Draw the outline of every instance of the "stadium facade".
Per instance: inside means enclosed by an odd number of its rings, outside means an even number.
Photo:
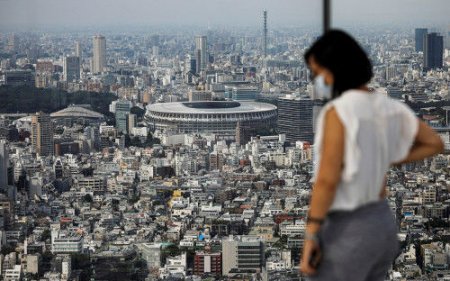
[[[197,102],[183,102],[159,103],[148,105],[145,117],[150,130],[171,131],[175,133],[211,133],[219,135],[235,135],[238,122],[249,124],[256,129],[269,129],[276,126],[277,118],[277,107],[271,104],[251,101],[201,101]]]

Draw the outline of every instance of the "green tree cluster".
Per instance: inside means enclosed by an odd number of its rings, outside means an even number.
[[[110,93],[79,92],[69,93],[65,91],[56,89],[44,89],[27,86],[1,86],[0,89],[0,112],[5,113],[34,113],[40,111],[51,113],[62,109],[72,104],[89,104],[93,110],[108,116],[110,115],[109,108],[109,104],[118,98],[114,95]]]

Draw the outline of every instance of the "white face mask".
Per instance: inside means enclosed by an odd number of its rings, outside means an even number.
[[[332,95],[332,87],[326,84],[324,76],[321,74],[319,75],[317,75],[314,80],[314,87],[315,95],[314,95],[316,99],[331,99]]]

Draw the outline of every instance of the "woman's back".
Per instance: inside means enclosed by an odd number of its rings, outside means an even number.
[[[330,100],[318,116],[314,147],[315,166],[314,181],[308,213],[302,254],[301,271],[319,281],[330,280],[336,281],[363,280],[384,280],[398,250],[397,227],[387,200],[383,200],[385,174],[391,164],[400,164],[423,160],[444,150],[444,145],[439,135],[415,116],[414,112],[404,104],[380,94],[369,92],[368,84],[373,76],[372,65],[365,51],[350,35],[338,30],[332,30],[327,32],[317,40],[305,54],[305,59],[314,79],[314,87],[315,95]]]
[[[323,134],[323,117],[329,108],[334,107],[339,118],[345,128],[344,165],[340,182],[332,205],[329,210],[351,210],[370,202],[379,200],[379,196],[385,175],[391,163],[399,161],[405,157],[410,149],[418,128],[418,120],[411,109],[402,103],[377,93],[370,93],[359,90],[350,90],[345,92],[339,97],[327,103],[318,118],[317,131],[315,142],[316,169],[319,163],[321,142]]]

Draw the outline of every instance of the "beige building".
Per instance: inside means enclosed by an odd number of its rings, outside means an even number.
[[[39,112],[32,116],[32,128],[31,137],[33,148],[35,149],[36,153],[42,156],[48,156],[54,154],[53,129],[53,125],[51,120],[50,115],[46,114],[42,112]]]
[[[198,101],[211,101],[212,99],[212,92],[206,91],[190,91],[188,94],[189,102]]]
[[[35,254],[31,255],[26,255],[26,272],[28,273],[35,274],[39,273],[39,265],[41,261],[41,256],[38,254]]]
[[[106,40],[104,36],[100,35],[97,35],[93,37],[93,54],[92,69],[91,73],[101,73],[106,65]]]

